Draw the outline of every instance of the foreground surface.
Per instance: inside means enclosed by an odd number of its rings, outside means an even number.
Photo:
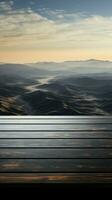
[[[54,117],[56,116],[50,117],[1,117],[0,120],[0,183],[69,183],[112,183],[112,118],[110,117]]]

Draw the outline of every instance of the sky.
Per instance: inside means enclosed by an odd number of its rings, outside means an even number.
[[[72,60],[101,59],[99,60],[112,60],[112,0],[46,0],[0,0],[0,62],[7,62],[24,63],[46,61],[56,61],[56,62]]]

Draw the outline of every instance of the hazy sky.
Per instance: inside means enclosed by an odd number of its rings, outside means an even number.
[[[101,59],[112,60],[112,0],[0,0],[0,62],[24,62],[47,61],[79,60],[92,58]]]

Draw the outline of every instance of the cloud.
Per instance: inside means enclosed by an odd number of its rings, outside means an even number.
[[[0,12],[11,11],[12,10],[13,2],[14,1],[6,1],[8,2],[4,1],[1,1],[0,4]]]
[[[4,51],[5,50],[21,50],[25,49],[29,50],[34,49],[32,50],[47,49],[74,49],[78,50],[87,49],[97,49],[112,48],[112,17],[107,17],[95,15],[88,16],[86,13],[68,13],[63,10],[58,10],[52,11],[45,8],[35,11],[30,8],[20,9],[13,10],[13,1],[6,2],[0,2],[0,9],[1,12],[0,17],[0,50]]]

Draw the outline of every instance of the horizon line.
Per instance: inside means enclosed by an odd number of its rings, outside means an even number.
[[[99,59],[92,58],[88,59],[84,59],[76,60],[72,60],[58,61],[53,60],[55,61],[51,60],[51,61],[44,60],[42,61],[28,62],[12,62],[14,61],[10,62],[1,61],[0,64],[30,64],[45,63],[57,63],[58,65],[58,63],[73,62],[83,62],[90,61],[94,61],[103,62],[101,61],[106,62],[112,62],[112,60],[103,59]]]

